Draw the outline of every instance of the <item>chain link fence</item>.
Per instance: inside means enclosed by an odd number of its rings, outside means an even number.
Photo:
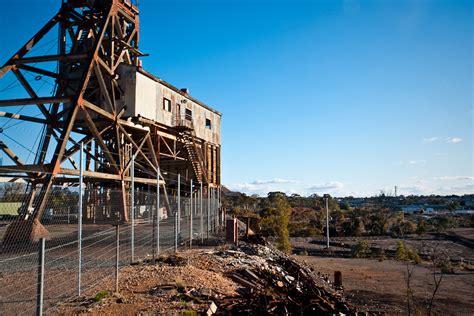
[[[77,296],[93,295],[87,291],[107,279],[115,277],[118,269],[136,261],[156,258],[163,252],[176,250],[183,245],[191,246],[193,242],[200,242],[216,232],[223,223],[219,208],[219,193],[214,189],[207,190],[180,179],[180,185],[166,194],[157,195],[156,187],[137,188],[128,190],[126,199],[130,204],[128,211],[128,222],[121,218],[120,211],[123,207],[121,200],[123,194],[122,190],[85,188],[81,195],[78,187],[53,187],[40,221],[42,225],[38,225],[18,214],[31,211],[27,183],[0,183],[0,315],[22,314],[29,315],[50,311],[59,303]],[[27,229],[34,229],[42,238],[25,242],[15,236],[24,234]],[[82,201],[82,213],[77,212]],[[7,234],[14,237],[6,238]]]

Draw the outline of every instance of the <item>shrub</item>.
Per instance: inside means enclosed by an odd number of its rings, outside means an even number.
[[[378,260],[381,262],[386,259],[385,250],[382,248],[380,248],[378,252]]]
[[[397,244],[396,254],[396,258],[399,260],[406,260],[407,258],[407,253],[405,245],[406,244],[402,241],[398,241]]]
[[[412,261],[418,264],[421,262],[421,259],[417,251],[409,247],[406,247],[406,249],[407,259]]]
[[[109,295],[109,292],[105,290],[99,292],[91,299],[95,302],[99,302],[103,299]]]
[[[446,258],[437,264],[443,274],[453,274],[454,272],[454,267],[452,264],[450,259],[448,258]]]
[[[427,230],[427,226],[425,221],[421,218],[418,221],[417,226],[416,233],[420,235],[425,234]]]
[[[352,247],[352,257],[357,258],[366,258],[368,255],[370,251],[370,246],[368,242],[364,240],[362,240]]]
[[[422,261],[417,251],[414,249],[405,245],[406,244],[402,241],[398,241],[397,244],[396,255],[396,259],[404,261],[409,260],[414,262],[414,263],[418,264]]]

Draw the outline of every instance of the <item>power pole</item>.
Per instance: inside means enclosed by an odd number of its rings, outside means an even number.
[[[328,204],[329,198],[330,197],[326,196],[326,228],[327,245],[327,249],[329,249],[329,209]]]

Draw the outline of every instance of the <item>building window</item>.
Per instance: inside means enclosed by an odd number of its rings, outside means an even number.
[[[186,108],[185,111],[185,118],[189,120],[192,120],[192,110]]]
[[[165,98],[163,98],[163,110],[165,110],[169,112],[171,112],[171,101],[169,99]]]
[[[211,121],[211,120],[206,118],[205,125],[205,126],[207,129],[211,129],[212,128]]]

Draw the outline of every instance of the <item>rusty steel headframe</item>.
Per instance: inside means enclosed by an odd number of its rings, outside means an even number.
[[[0,175],[7,176],[14,174],[23,177],[30,185],[29,199],[22,209],[18,223],[10,225],[4,237],[4,243],[12,239],[16,242],[35,240],[35,232],[44,230],[40,222],[53,185],[61,181],[77,181],[79,170],[72,157],[80,150],[80,143],[84,144],[86,165],[84,176],[86,182],[101,184],[112,183],[121,190],[121,219],[128,220],[127,190],[129,181],[130,155],[134,155],[138,167],[134,181],[139,184],[156,185],[160,154],[156,147],[160,136],[149,126],[140,125],[124,119],[125,105],[120,100],[123,94],[118,81],[118,68],[122,63],[139,67],[139,58],[143,55],[139,50],[139,27],[138,8],[125,0],[63,0],[60,10],[22,47],[0,69],[0,78],[11,71],[28,94],[30,98],[0,100],[0,107],[23,106],[33,106],[40,110],[41,116],[18,115],[14,113],[2,112],[1,116],[43,125],[41,144],[37,150],[34,164],[25,164],[4,142],[0,142],[0,149],[13,161],[14,165],[0,167]],[[24,76],[25,71],[52,78],[56,83],[54,91],[50,96],[38,96]],[[53,55],[35,55],[29,54],[48,33],[55,32],[56,27],[60,30],[56,35],[58,42],[58,53]],[[57,71],[47,70],[42,64],[57,62]],[[28,226],[22,237],[13,232],[19,228],[14,226]],[[65,168],[65,162],[74,167]],[[33,213],[28,215],[28,209],[33,209]],[[161,176],[161,185],[166,185]]]

